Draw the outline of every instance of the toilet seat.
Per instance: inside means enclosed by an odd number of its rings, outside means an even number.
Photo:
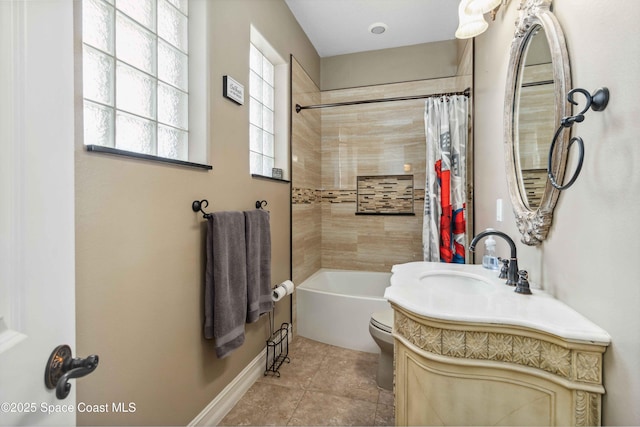
[[[394,316],[393,309],[384,310],[372,313],[371,318],[371,325],[382,331],[390,334],[392,333],[393,321]]]

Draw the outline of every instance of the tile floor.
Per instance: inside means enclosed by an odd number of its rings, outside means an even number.
[[[293,426],[310,425],[321,426],[338,425],[381,426],[394,425],[393,393],[378,388],[375,380],[378,355],[350,350],[333,346],[297,336],[290,344],[289,351],[290,363],[283,363],[280,369],[281,377],[270,376],[259,378],[243,397],[221,422],[221,426],[256,425],[286,425]]]

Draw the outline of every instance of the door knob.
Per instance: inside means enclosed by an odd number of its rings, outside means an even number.
[[[50,356],[46,366],[45,375],[45,384],[48,389],[56,389],[56,397],[59,399],[65,399],[68,395],[71,388],[70,379],[83,377],[91,373],[97,368],[99,361],[98,355],[92,355],[85,358],[72,358],[71,348],[67,345],[60,345],[54,349]]]

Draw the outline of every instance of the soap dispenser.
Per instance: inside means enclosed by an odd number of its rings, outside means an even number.
[[[490,234],[485,241],[485,249],[483,257],[483,267],[487,269],[494,270],[498,270],[499,266],[498,261],[496,254],[496,242]]]

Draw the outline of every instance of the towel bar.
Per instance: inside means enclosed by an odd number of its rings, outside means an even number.
[[[192,202],[192,210],[195,212],[201,212],[204,218],[208,218],[212,215],[202,209],[208,207],[209,202],[205,199],[199,201],[197,200]],[[256,209],[262,209],[268,204],[266,200],[257,200],[255,204]]]

